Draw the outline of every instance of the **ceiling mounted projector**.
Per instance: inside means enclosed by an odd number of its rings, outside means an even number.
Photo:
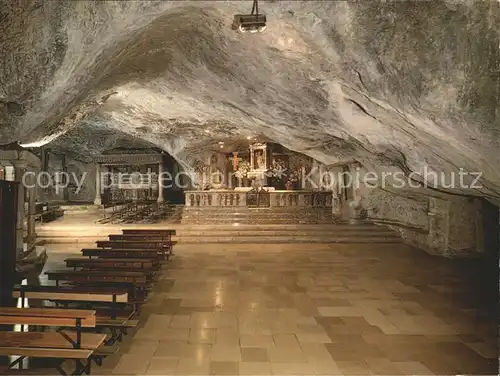
[[[266,16],[258,13],[258,0],[254,0],[252,9],[251,14],[247,15],[243,15],[239,14],[234,16],[232,28],[234,30],[236,30],[241,33],[250,32],[250,33],[263,32],[266,28]]]

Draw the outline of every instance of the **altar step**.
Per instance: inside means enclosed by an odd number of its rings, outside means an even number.
[[[186,225],[191,224],[205,224],[209,223],[214,224],[332,224],[336,223],[336,219],[333,217],[331,208],[321,207],[315,208],[289,207],[256,208],[238,207],[184,207],[181,223]]]
[[[397,233],[384,226],[379,226],[368,223],[352,224],[342,222],[337,224],[295,225],[222,225],[163,225],[164,227],[175,228],[178,234],[172,238],[182,244],[245,243],[268,244],[291,243],[398,243],[402,241]],[[123,225],[111,225],[93,229],[83,234],[74,230],[42,231],[38,232],[40,244],[76,243],[89,244],[106,238],[109,233],[119,233]],[[134,227],[140,228],[141,224]]]
[[[385,227],[381,227],[373,225],[349,225],[309,226],[306,225],[301,228],[287,228],[284,226],[278,226],[265,229],[240,228],[237,226],[229,226],[223,229],[219,228],[210,230],[178,230],[177,241],[182,244],[235,243],[260,243],[267,244],[290,243],[399,243],[401,240],[397,233]]]

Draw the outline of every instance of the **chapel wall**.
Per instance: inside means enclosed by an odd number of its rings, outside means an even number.
[[[434,196],[430,196],[424,190],[398,190],[387,187],[373,187],[364,183],[362,173],[360,187],[357,191],[357,198],[367,220],[387,225],[400,232],[404,241],[426,251],[431,254],[449,257],[462,256],[469,256],[483,252],[482,239],[480,200],[476,198],[452,195],[444,193]]]
[[[95,196],[95,164],[91,163],[86,163],[72,159],[66,156],[57,154],[47,153],[44,160],[44,166],[42,165],[41,171],[45,176],[40,176],[40,184],[37,190],[37,200],[41,202],[78,202],[87,203],[92,202]],[[65,189],[66,181],[60,181],[60,186],[58,183],[57,175],[64,172],[69,176],[69,184]],[[46,179],[50,175],[51,183]]]

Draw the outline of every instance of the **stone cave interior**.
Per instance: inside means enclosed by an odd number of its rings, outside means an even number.
[[[0,0],[0,373],[47,372],[51,374],[274,375],[412,375],[497,374],[500,223],[500,0],[370,1],[180,1]]]

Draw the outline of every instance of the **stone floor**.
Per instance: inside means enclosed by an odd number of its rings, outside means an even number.
[[[117,354],[107,359],[98,373],[129,374],[238,375],[321,375],[410,374],[415,375],[444,374],[498,374],[495,316],[481,308],[485,303],[477,292],[480,286],[473,272],[476,268],[473,261],[438,259],[405,245],[334,244],[296,245],[240,245],[178,245],[175,256],[164,269],[141,315],[140,329],[128,336]],[[67,246],[60,245],[50,250],[51,266],[66,256]]]

